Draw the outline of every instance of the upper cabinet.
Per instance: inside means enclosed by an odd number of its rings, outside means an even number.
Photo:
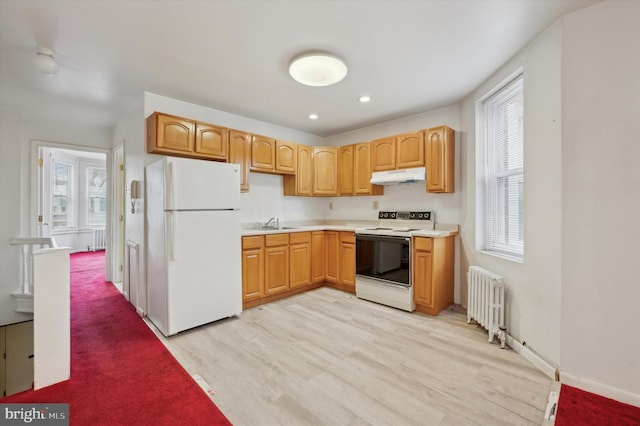
[[[253,135],[251,146],[251,171],[267,173],[284,174],[294,174],[296,169],[296,151],[294,143],[280,141],[262,136],[257,135]]]
[[[194,152],[208,158],[226,161],[228,158],[228,129],[217,126],[196,122],[195,129],[195,147]]]
[[[156,112],[147,118],[147,152],[152,153],[185,156],[190,156],[194,153],[195,139],[195,121]]]
[[[277,172],[294,174],[296,171],[297,156],[296,149],[296,144],[294,143],[277,140],[275,141],[276,147],[276,160],[275,169]]]
[[[253,135],[251,145],[251,165],[250,167],[251,171],[255,171],[271,173],[275,171],[275,161],[276,153],[275,140],[273,139],[257,135]]]
[[[337,171],[338,165],[338,147],[313,147],[313,164],[312,195],[338,195]]]
[[[432,128],[425,131],[426,169],[426,188],[427,192],[448,193],[455,191],[455,133],[453,129],[445,126]]]
[[[354,155],[354,145],[347,145],[339,147],[339,163],[338,172],[339,194],[342,195],[352,195],[354,192],[353,177]]]
[[[422,167],[425,165],[424,147],[424,134],[421,130],[420,132],[409,133],[397,136],[396,137],[396,169]]]
[[[313,177],[312,172],[313,168],[312,161],[312,147],[304,145],[296,144],[296,150],[297,162],[295,175],[283,175],[283,194],[287,195],[308,196],[312,196],[312,183]]]
[[[377,171],[394,170],[396,167],[396,137],[386,137],[388,138],[377,139],[371,142],[371,151],[372,171]]]
[[[384,191],[384,186],[374,185],[370,184],[371,176],[371,156],[370,143],[359,143],[354,145],[353,182],[353,194],[358,195],[383,195]]]
[[[241,192],[247,192],[249,189],[249,174],[251,155],[251,135],[245,132],[230,130],[229,133],[229,161],[236,164],[240,165],[240,184]]]
[[[371,143],[371,149],[372,167],[373,171],[379,171],[392,170],[406,168],[420,167],[424,166],[424,143],[423,132],[413,132],[374,140]]]
[[[227,161],[229,148],[228,143],[228,132],[226,128],[166,114],[156,112],[147,118],[147,152],[152,153],[215,160]]]

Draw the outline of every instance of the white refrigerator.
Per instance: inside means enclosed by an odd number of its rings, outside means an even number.
[[[147,316],[166,337],[185,330],[228,317],[240,315],[242,308],[240,198],[239,165],[173,157],[167,157],[146,167],[146,242]]]

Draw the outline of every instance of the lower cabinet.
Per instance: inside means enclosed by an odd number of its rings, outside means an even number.
[[[265,236],[265,281],[264,292],[266,296],[285,291],[289,289],[289,234],[271,234]]]
[[[415,237],[413,243],[413,276],[414,298],[417,311],[429,314],[436,315],[454,302],[454,236],[442,238]]]
[[[312,238],[312,232],[282,233],[242,237],[242,292],[243,308],[248,308],[314,288],[321,286],[324,282],[324,262],[320,271],[316,271],[317,258],[324,259],[324,232],[320,231],[322,239]],[[314,255],[314,248],[321,251],[319,255]],[[321,277],[311,275],[321,273]]]
[[[339,235],[339,231],[325,231],[325,276],[326,282],[337,284],[339,280],[338,275],[339,247],[340,247]]]
[[[258,300],[264,295],[264,273],[265,269],[264,262],[265,258],[264,243],[264,236],[248,236],[242,238],[242,288],[243,302],[249,301]]]
[[[325,231],[315,231],[311,233],[311,251],[312,255],[311,264],[311,279],[312,283],[324,283],[326,278],[325,249]]]
[[[298,232],[289,234],[289,250],[290,262],[289,285],[291,289],[311,284],[312,280],[311,273],[311,232]]]
[[[341,231],[325,231],[326,275],[325,281],[331,286],[348,292],[355,293],[355,235],[353,232]]]
[[[355,234],[352,232],[340,232],[340,244],[338,264],[339,264],[339,283],[344,287],[342,288],[355,294],[355,264],[356,260],[355,251]]]

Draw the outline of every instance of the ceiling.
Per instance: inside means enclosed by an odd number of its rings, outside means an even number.
[[[0,106],[20,109],[26,117],[112,127],[144,90],[322,136],[327,136],[459,102],[536,35],[565,14],[590,5],[599,0],[511,0],[319,1],[293,0],[127,1],[123,0],[57,1],[1,0],[0,5]],[[350,68],[346,79],[335,85],[322,88],[299,85],[287,75],[289,60],[307,50],[327,50],[343,58]],[[32,64],[37,44],[56,50],[61,69],[54,77],[38,73]],[[371,95],[372,101],[363,105],[356,100],[361,94]],[[309,113],[318,113],[318,120],[308,120]]]

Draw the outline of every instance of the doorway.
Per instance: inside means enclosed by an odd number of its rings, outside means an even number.
[[[70,247],[72,252],[105,251],[105,279],[110,282],[116,277],[112,265],[118,261],[111,256],[114,252],[112,239],[113,219],[112,208],[114,197],[112,191],[113,186],[112,155],[108,150],[96,148],[41,141],[32,141],[32,160],[33,168],[31,185],[33,217],[31,235],[53,237],[58,246]]]

